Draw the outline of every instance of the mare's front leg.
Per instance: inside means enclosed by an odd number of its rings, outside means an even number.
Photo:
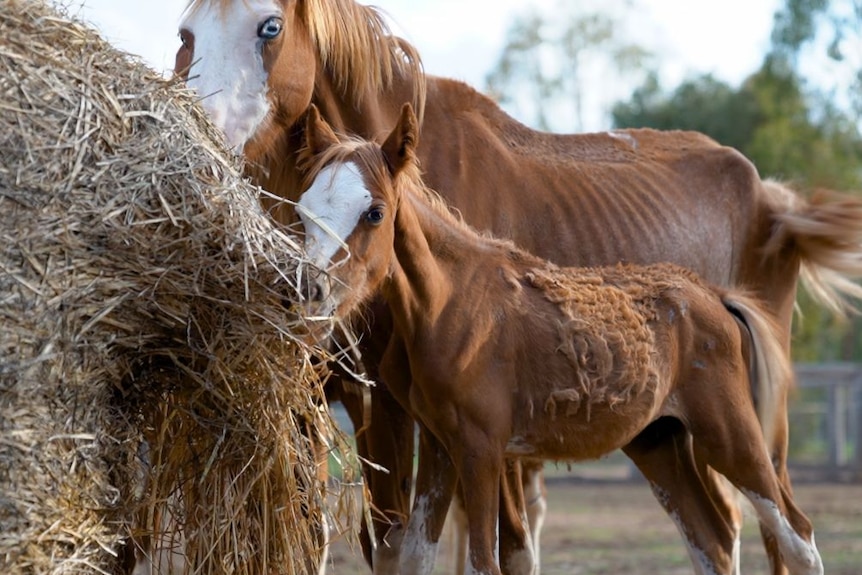
[[[374,357],[380,358],[379,364],[366,359],[366,367],[385,385],[371,389],[371,416],[365,418],[367,426],[361,436],[361,443],[366,449],[365,458],[382,467],[366,468],[366,479],[371,495],[373,510],[373,529],[376,545],[372,553],[372,570],[375,575],[397,575],[400,550],[410,509],[410,494],[413,482],[414,431],[415,421],[406,408],[406,396],[411,385],[409,365],[401,338],[392,335],[386,339],[385,351],[374,348]],[[379,324],[380,313],[375,313],[375,329]],[[371,355],[364,349],[364,357]],[[371,371],[376,366],[378,371]]]
[[[348,413],[357,432],[356,439],[357,452],[362,459],[362,474],[370,495],[372,525],[368,524],[363,513],[359,538],[363,556],[375,574],[397,574],[398,549],[409,510],[412,484],[414,443],[414,421],[394,399],[385,387],[379,386],[361,391],[358,384],[344,381],[345,386],[354,386],[357,390],[342,392],[339,398]],[[370,402],[366,402],[365,394],[369,394]],[[374,467],[366,462],[374,462]]]
[[[413,507],[401,547],[400,568],[400,575],[426,575],[432,572],[436,558],[440,537],[456,484],[456,474],[450,458],[443,445],[426,429],[420,425],[420,445],[415,497]]]

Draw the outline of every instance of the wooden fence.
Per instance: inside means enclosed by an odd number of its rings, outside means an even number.
[[[790,399],[790,466],[801,472],[810,472],[821,478],[837,480],[862,480],[862,364],[852,363],[828,363],[824,364],[796,364],[797,388]]]

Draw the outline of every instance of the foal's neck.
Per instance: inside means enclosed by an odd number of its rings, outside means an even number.
[[[455,297],[463,298],[464,286],[476,287],[476,293],[483,293],[483,288],[476,283],[497,281],[500,275],[492,271],[515,262],[509,256],[515,251],[511,244],[484,237],[439,208],[431,206],[421,193],[412,191],[404,193],[395,217],[394,262],[389,281],[383,292],[393,311],[396,323],[405,334],[421,324],[434,325]],[[477,301],[470,304],[476,309],[487,301]]]

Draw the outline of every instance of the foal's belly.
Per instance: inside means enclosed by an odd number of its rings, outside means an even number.
[[[599,458],[627,444],[658,416],[658,408],[651,393],[623,405],[611,406],[605,403],[574,406],[560,398],[546,402],[535,409],[522,411],[515,415],[513,433],[506,446],[506,456],[556,460],[579,461]]]

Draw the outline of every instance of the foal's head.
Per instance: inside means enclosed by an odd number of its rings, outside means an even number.
[[[318,315],[348,315],[377,291],[387,276],[393,262],[395,218],[404,187],[419,182],[415,151],[418,135],[417,121],[411,106],[405,103],[397,125],[382,145],[369,141],[337,136],[314,108],[310,108],[306,128],[306,144],[300,163],[308,167],[307,190],[300,198],[297,210],[305,229],[307,255],[316,268],[327,273],[311,273],[307,284],[308,306]]]

